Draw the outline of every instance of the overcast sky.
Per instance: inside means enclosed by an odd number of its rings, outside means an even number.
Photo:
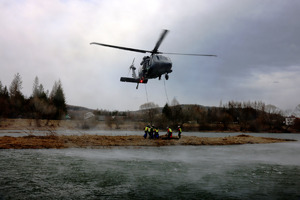
[[[284,110],[295,108],[300,102],[300,1],[294,0],[194,0],[153,0],[149,1],[133,0],[97,0],[85,1],[53,0],[49,1],[3,0],[0,4],[0,81],[8,88],[16,73],[20,73],[23,81],[23,94],[28,97],[32,94],[33,78],[38,77],[44,88],[50,91],[55,81],[61,80],[68,104],[82,106],[94,109],[121,110],[138,110],[140,105],[148,101],[163,106],[175,97],[182,104],[199,104],[209,106],[219,106],[220,102],[237,101],[262,101],[268,104],[272,104]],[[173,63],[173,70],[168,81],[165,81],[167,95],[164,86],[164,81],[156,79],[149,80],[147,86],[141,85],[137,91],[134,83],[124,83],[119,81],[121,76],[128,76],[128,69],[134,57],[137,68],[145,54],[124,51],[90,44],[90,42],[98,42],[149,50],[153,49],[163,29],[170,30],[158,51],[167,52],[217,54],[218,57],[169,56]]]

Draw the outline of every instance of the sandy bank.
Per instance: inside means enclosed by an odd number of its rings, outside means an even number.
[[[294,141],[296,140],[260,137],[256,137],[242,134],[244,135],[224,137],[204,137],[188,136],[184,136],[180,139],[175,138],[170,140],[156,139],[145,139],[141,136],[103,136],[93,135],[71,136],[35,136],[13,137],[5,136],[0,138],[0,149],[44,149],[55,148],[59,149],[66,148],[99,148],[115,146],[159,146],[182,145],[224,145],[247,144],[274,143],[281,142]]]

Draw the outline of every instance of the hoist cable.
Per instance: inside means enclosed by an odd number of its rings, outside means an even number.
[[[146,96],[147,102],[148,104],[148,96],[146,84],[145,85]]]
[[[167,100],[168,105],[169,103],[168,94],[167,93],[165,80],[164,78],[164,87]]]

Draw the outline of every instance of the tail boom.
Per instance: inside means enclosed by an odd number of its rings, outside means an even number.
[[[141,83],[146,84],[148,81],[148,79],[133,78],[125,77],[121,77],[120,80],[122,82],[128,82],[137,83]]]

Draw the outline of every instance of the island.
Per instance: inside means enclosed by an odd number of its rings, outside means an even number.
[[[191,145],[195,146],[202,145],[228,145],[251,144],[259,144],[272,143],[285,142],[296,141],[289,139],[283,139],[264,137],[259,137],[242,134],[235,136],[219,137],[208,137],[186,136],[182,136],[180,139],[174,136],[172,139],[165,139],[162,137],[158,139],[146,139],[141,136],[134,135],[124,136],[114,136],[92,135],[74,135],[70,136],[62,135],[37,136],[31,135],[20,137],[16,137],[6,136],[0,137],[0,149],[53,149],[76,148],[97,148],[122,147],[132,147],[155,146],[153,147],[184,145],[184,146]]]

